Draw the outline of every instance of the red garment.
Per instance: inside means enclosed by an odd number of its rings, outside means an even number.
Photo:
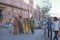
[[[13,34],[19,34],[19,30],[18,21],[16,20],[15,19],[13,23],[14,27]]]

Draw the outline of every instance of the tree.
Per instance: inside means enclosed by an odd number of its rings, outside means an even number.
[[[45,15],[48,11],[49,13],[49,11],[51,8],[52,7],[51,2],[48,1],[50,0],[45,0],[44,2],[43,0],[43,4],[44,6],[42,7],[42,11]]]
[[[51,9],[47,7],[43,7],[42,10],[43,13],[45,14]]]

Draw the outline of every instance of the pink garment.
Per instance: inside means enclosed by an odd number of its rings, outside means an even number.
[[[16,34],[19,34],[19,29],[16,25],[14,28],[14,32],[12,33]]]
[[[17,20],[15,20],[13,24],[14,26],[13,34],[19,34],[19,28]]]

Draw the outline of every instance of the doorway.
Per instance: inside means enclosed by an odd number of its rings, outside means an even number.
[[[4,17],[4,13],[3,9],[5,8],[0,7],[0,23],[3,19]]]
[[[0,8],[0,22],[1,22],[3,18],[2,11]]]
[[[2,11],[0,8],[0,19],[3,18]]]

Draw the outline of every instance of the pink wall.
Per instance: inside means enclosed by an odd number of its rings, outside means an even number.
[[[22,18],[28,18],[28,11],[22,10]]]
[[[28,9],[28,4],[23,0],[0,0],[0,2],[7,4],[16,6],[22,8],[29,10]],[[32,3],[33,1],[32,0],[28,0],[28,2],[30,2],[29,5],[30,6],[34,5]],[[26,1],[27,1],[27,0],[26,0]]]
[[[33,6],[33,3],[32,3],[33,1],[32,0],[28,0],[28,2],[31,2],[28,4],[24,0],[1,0],[0,2],[2,2],[2,3],[6,3],[6,4],[13,5],[13,6],[16,6],[20,8],[23,8],[23,9],[14,8],[14,7],[11,9],[10,7],[8,7],[5,10],[8,10],[6,16],[8,15],[9,12],[10,11],[11,14],[12,14],[12,16],[16,15],[17,16],[20,13],[20,15],[22,15],[23,18],[28,18],[30,16],[30,13],[32,13],[32,6]],[[26,11],[26,10],[28,10]],[[12,9],[13,9],[13,10]],[[25,10],[24,10],[25,9]],[[12,12],[13,11],[13,12]],[[29,12],[28,11],[29,11]],[[22,12],[22,13],[21,13]]]
[[[0,2],[11,5],[19,7],[21,7],[21,1],[23,0],[1,0]]]
[[[28,9],[28,4],[23,0],[22,1],[22,8],[29,10]]]

